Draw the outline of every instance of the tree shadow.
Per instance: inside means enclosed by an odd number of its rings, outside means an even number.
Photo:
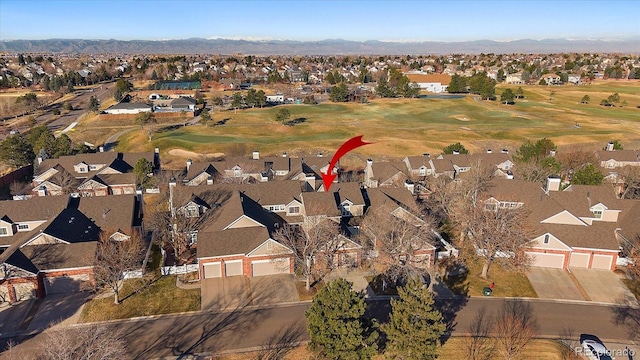
[[[303,123],[307,121],[307,118],[303,117],[299,117],[288,121],[284,123],[284,125],[289,126],[295,126],[295,125]]]
[[[306,334],[306,328],[301,320],[295,323],[274,333],[270,338],[265,341],[256,359],[265,360],[274,360],[281,359],[294,348],[301,345],[303,342],[304,335]]]
[[[618,306],[612,307],[613,319],[617,325],[626,327],[631,338],[636,338],[640,337],[640,308],[637,304],[637,301],[629,299],[621,299],[617,301]]]
[[[224,125],[230,120],[232,119],[230,118],[226,118],[224,119],[223,119],[214,123],[213,125],[214,127],[216,126],[220,126]]]
[[[468,301],[468,298],[464,296],[459,296],[451,298],[435,298],[435,306],[441,313],[446,326],[444,334],[441,338],[441,342],[444,344],[452,335],[453,331],[455,331],[458,323],[456,318],[459,311],[465,307]]]

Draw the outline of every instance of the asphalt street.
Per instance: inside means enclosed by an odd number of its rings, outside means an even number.
[[[132,359],[175,357],[188,355],[209,354],[251,348],[257,349],[263,346],[284,343],[295,343],[308,340],[304,312],[309,306],[309,302],[268,308],[240,308],[232,311],[179,314],[110,322],[115,331],[119,331],[127,343],[127,349]],[[577,337],[582,333],[595,334],[605,342],[615,342],[638,348],[638,336],[640,329],[640,309],[608,305],[580,304],[540,300],[528,301],[537,319],[538,337],[548,338]],[[471,298],[473,299],[439,300],[439,307],[449,321],[452,335],[465,335],[478,312],[497,313],[505,300],[494,298]],[[45,334],[40,334],[30,339],[16,339],[20,344],[13,350],[22,355],[32,354]],[[368,311],[382,322],[386,321],[390,307],[388,300],[370,301]],[[617,317],[624,319],[625,323],[616,322]]]

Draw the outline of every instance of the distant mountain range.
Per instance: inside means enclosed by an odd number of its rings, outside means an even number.
[[[330,39],[317,41],[269,40],[252,41],[244,40],[191,38],[179,40],[93,40],[71,39],[23,40],[10,40],[0,42],[0,52],[39,52],[72,53],[168,54],[234,54],[238,53],[255,55],[418,55],[464,53],[470,54],[487,53],[555,53],[578,52],[621,53],[640,53],[640,37],[622,40],[580,40],[552,39],[536,40],[526,39],[502,42],[490,40],[451,42],[425,41],[421,42],[353,41],[338,39]]]

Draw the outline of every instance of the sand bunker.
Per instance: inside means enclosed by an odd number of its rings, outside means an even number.
[[[215,153],[201,154],[194,152],[181,149],[172,149],[168,151],[169,155],[182,157],[189,158],[211,158],[224,157],[224,153]]]
[[[470,119],[464,115],[460,114],[456,115],[452,115],[451,117],[458,120],[463,121],[470,121]]]

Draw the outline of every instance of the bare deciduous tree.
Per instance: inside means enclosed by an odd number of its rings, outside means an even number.
[[[17,182],[12,182],[9,186],[10,191],[11,195],[24,195],[29,193],[30,191],[30,185],[24,182],[16,181]]]
[[[486,279],[491,265],[495,260],[505,266],[518,269],[525,268],[528,264],[527,259],[521,250],[526,243],[532,239],[532,235],[527,218],[528,212],[523,207],[512,209],[497,208],[489,210],[485,208],[484,204],[478,204],[467,214],[467,228],[469,232],[470,241],[479,257],[483,259],[484,265],[480,276]]]
[[[486,313],[486,310],[483,306],[476,314],[474,320],[469,327],[470,336],[467,340],[467,358],[473,360],[483,360],[492,358],[493,354],[495,351],[495,342],[491,335],[491,331],[494,325],[494,318]]]
[[[59,170],[58,172],[49,179],[50,182],[59,186],[60,186],[60,191],[62,195],[67,195],[71,193],[76,192],[80,183],[78,179],[68,172],[63,170]]]
[[[561,165],[564,173],[567,173],[571,170],[576,170],[581,168],[587,164],[596,164],[597,160],[593,151],[589,151],[579,148],[566,152],[562,152],[558,153],[556,157],[558,161]]]
[[[96,289],[108,289],[114,293],[114,304],[120,304],[119,292],[124,276],[124,272],[135,270],[141,268],[142,251],[142,245],[140,235],[135,232],[129,239],[120,241],[110,238],[115,231],[103,231],[100,236],[96,252],[96,259],[94,267],[94,276]]]
[[[622,181],[621,188],[620,198],[625,199],[640,199],[640,166],[624,166],[619,173],[619,177]]]
[[[331,257],[335,252],[338,241],[337,239],[340,234],[339,224],[331,220],[324,217],[307,217],[302,226],[285,224],[273,234],[273,239],[292,250],[294,256],[294,260],[298,267],[302,269],[302,273],[305,278],[305,289],[309,291],[314,268],[317,264],[316,262],[320,256]]]
[[[419,269],[429,267],[421,257],[416,256],[416,252],[428,248],[433,240],[433,235],[431,231],[433,223],[430,218],[424,220],[399,207],[391,211],[386,207],[376,209],[370,209],[363,220],[362,227],[366,235],[371,237],[374,242],[374,248],[379,251],[377,262],[383,265],[386,274],[390,280],[397,282],[402,279],[406,279],[410,275],[418,275],[422,273]]]
[[[500,311],[495,320],[495,331],[499,345],[498,350],[508,360],[513,359],[517,356],[536,333],[537,329],[536,320],[531,307],[528,303],[521,301],[505,301]]]
[[[125,358],[127,354],[125,343],[121,333],[112,327],[100,324],[92,324],[87,326],[72,327],[67,327],[59,329],[51,328],[44,332],[45,339],[41,344],[37,358],[45,360],[58,360],[93,359],[100,360]]]

